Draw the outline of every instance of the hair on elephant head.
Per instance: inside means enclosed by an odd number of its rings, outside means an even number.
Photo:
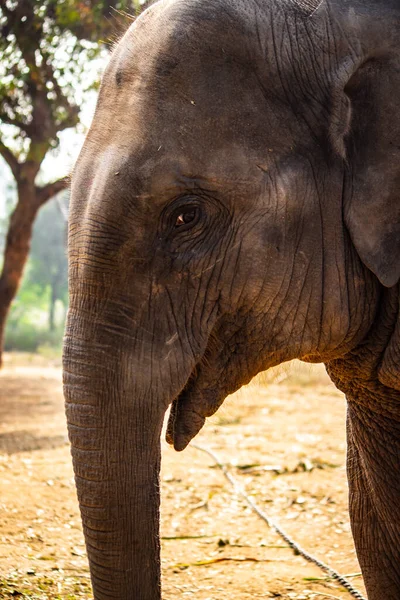
[[[73,175],[69,238],[70,304],[64,355],[66,406],[78,492],[87,544],[95,598],[155,600],[160,597],[158,475],[160,459],[159,441],[165,410],[172,403],[167,439],[181,451],[229,395],[262,370],[294,358],[329,363],[341,388],[350,377],[359,347],[365,349],[382,314],[386,314],[379,350],[369,350],[376,359],[365,378],[375,391],[385,383],[398,388],[397,282],[400,276],[400,204],[398,200],[400,119],[398,108],[400,77],[398,0],[161,0],[144,12],[128,30],[113,53],[103,79],[95,116]],[[372,600],[383,599],[369,582]]]

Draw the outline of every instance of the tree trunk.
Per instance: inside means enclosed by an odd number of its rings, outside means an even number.
[[[18,198],[17,206],[11,216],[6,241],[3,266],[0,278],[0,367],[2,364],[2,356],[7,315],[20,285],[23,273],[29,254],[33,225],[40,203],[34,181],[25,180],[17,182]]]

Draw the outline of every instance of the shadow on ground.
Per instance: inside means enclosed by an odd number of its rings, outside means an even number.
[[[9,454],[13,454],[21,452],[28,452],[46,449],[54,449],[68,444],[68,439],[66,435],[44,436],[36,436],[31,432],[24,430],[19,431],[14,431],[0,434],[0,453]]]

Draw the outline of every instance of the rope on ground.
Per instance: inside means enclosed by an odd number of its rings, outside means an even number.
[[[333,579],[342,585],[352,596],[358,600],[367,600],[359,591],[355,589],[349,581],[342,575],[306,551],[298,544],[277,524],[264,512],[260,509],[248,495],[244,491],[238,482],[229,472],[223,463],[219,459],[215,453],[208,449],[191,442],[190,446],[209,455],[220,469],[226,478],[233,487],[237,494],[243,498],[254,512],[263,520],[267,523],[268,526],[276,531],[296,554],[300,555],[307,561],[316,565]]]

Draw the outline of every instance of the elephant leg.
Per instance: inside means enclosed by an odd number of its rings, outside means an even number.
[[[369,600],[400,600],[400,421],[373,412],[349,400],[347,425],[348,445],[347,466],[349,485],[349,505],[352,530],[358,557],[363,574]]]

